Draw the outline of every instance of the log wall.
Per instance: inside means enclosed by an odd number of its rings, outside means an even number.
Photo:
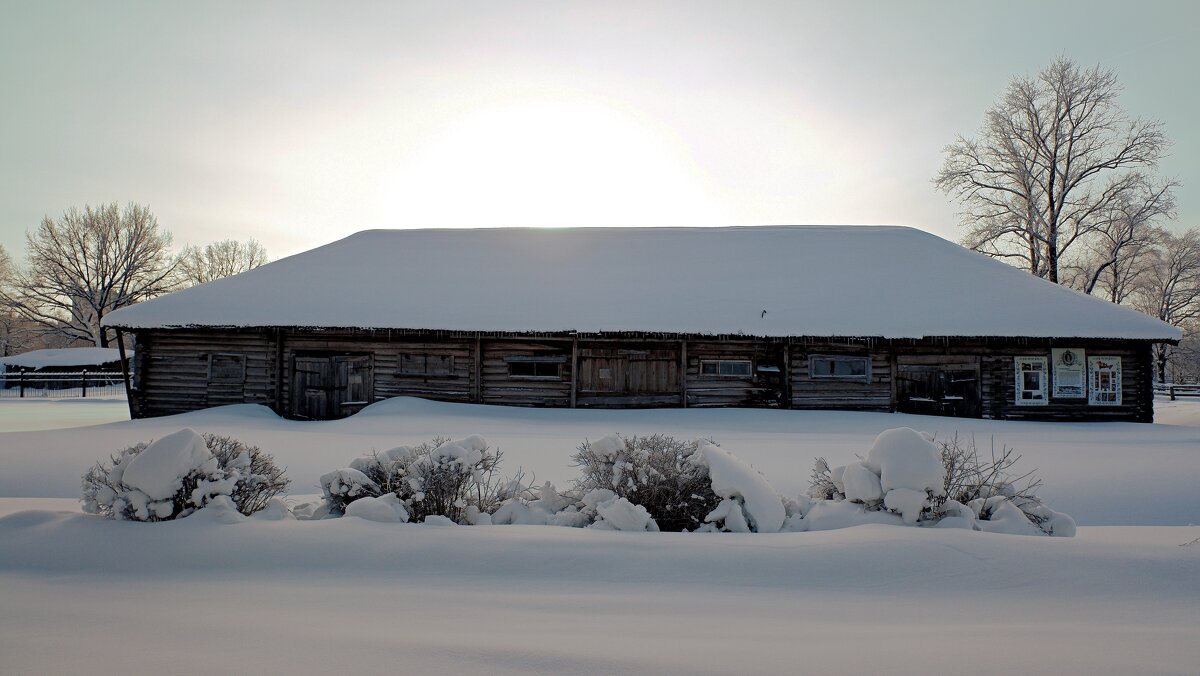
[[[373,357],[372,402],[402,395],[447,401],[549,407],[752,406],[878,411],[896,410],[896,364],[979,364],[979,415],[996,419],[1152,421],[1153,412],[1151,345],[1143,341],[996,339],[885,340],[881,339],[751,339],[743,337],[606,338],[602,337],[491,335],[387,331],[311,331],[292,329],[253,330],[136,330],[131,405],[135,417],[159,416],[232,403],[262,403],[287,416],[291,410],[291,371],[296,355],[363,354]],[[1016,405],[1014,356],[1045,356],[1050,363],[1052,347],[1080,348],[1090,356],[1114,356],[1122,358],[1122,403],[1118,406],[1093,406],[1084,399],[1054,399],[1051,380],[1047,406]],[[812,355],[859,356],[869,359],[870,376],[859,379],[824,379],[809,372]],[[750,375],[721,375],[702,372],[704,361],[749,360]],[[623,368],[622,385],[602,383],[601,369]],[[553,365],[553,375],[542,365],[533,376],[524,361]],[[244,363],[244,377],[238,382],[230,376],[236,363]],[[229,355],[218,360],[215,380],[210,365],[213,355]],[[437,365],[417,372],[419,358]]]

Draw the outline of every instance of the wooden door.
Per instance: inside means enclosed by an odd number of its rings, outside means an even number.
[[[679,353],[675,350],[649,349],[587,348],[580,351],[578,362],[578,394],[585,399],[585,405],[644,406],[672,405],[678,403],[680,391]]]
[[[659,395],[666,394],[676,394],[680,391],[679,380],[679,358],[674,352],[663,350],[649,350],[642,353],[628,354],[625,370],[626,378],[626,392],[633,394]]]
[[[908,364],[900,363],[897,367],[897,407],[900,412],[961,417],[981,417],[982,407],[979,369],[977,365],[956,363],[952,364]]]
[[[626,390],[626,372],[627,360],[614,356],[584,356],[579,359],[578,370],[578,389],[581,393],[590,394],[623,394]]]
[[[293,418],[320,420],[343,418],[356,412],[373,402],[373,371],[371,355],[298,355],[293,359],[291,412]]]
[[[334,392],[335,401],[332,406],[332,417],[339,418],[352,415],[371,403],[373,399],[373,380],[372,357],[368,355],[345,355],[333,357],[333,371],[336,376]]]
[[[330,359],[326,357],[296,356],[293,362],[292,382],[291,415],[296,418],[318,420],[331,418],[330,402],[333,382]]]

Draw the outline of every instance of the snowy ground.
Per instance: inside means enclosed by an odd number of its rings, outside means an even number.
[[[211,673],[219,670],[326,673],[437,670],[444,673],[883,673],[924,675],[952,668],[976,673],[1195,674],[1200,660],[1200,541],[1200,497],[1200,402],[1160,402],[1156,425],[1013,423],[874,414],[718,410],[556,411],[464,406],[396,399],[348,420],[323,423],[287,422],[258,407],[232,407],[164,419],[60,430],[0,433],[0,497],[0,538],[0,673]],[[864,453],[878,430],[901,425],[1016,445],[1045,479],[1044,497],[1085,524],[1149,524],[1082,527],[1077,538],[1040,538],[961,531],[870,526],[827,532],[771,534],[639,534],[546,527],[448,527],[375,523],[353,518],[316,522],[252,520],[231,526],[194,519],[162,524],[110,523],[77,513],[78,475],[94,460],[129,443],[161,436],[186,424],[258,443],[288,465],[296,493],[316,492],[316,477],[361,453],[435,436],[481,433],[504,450],[510,470],[519,465],[562,484],[574,474],[566,457],[580,440],[620,432],[711,436],[754,464],[784,493],[803,490],[814,454],[839,463]],[[62,418],[87,423],[84,407],[66,407]],[[46,414],[31,406],[9,420],[38,420]]]
[[[1189,525],[1200,521],[1200,401],[1161,402],[1159,417],[1166,422],[1151,425],[1128,423],[1083,424],[1012,422],[887,414],[739,409],[555,410],[452,404],[402,398],[384,401],[349,419],[325,422],[300,422],[281,419],[264,407],[247,405],[226,407],[165,418],[119,422],[98,427],[0,434],[0,497],[77,497],[80,474],[95,461],[127,446],[191,426],[199,431],[231,435],[262,447],[287,467],[294,494],[317,493],[319,477],[360,455],[442,435],[457,438],[479,433],[505,453],[503,468],[510,473],[520,467],[564,488],[576,474],[568,458],[579,442],[617,432],[627,434],[665,433],[689,438],[710,437],[757,467],[779,491],[792,496],[806,489],[814,456],[824,456],[835,466],[866,454],[874,437],[885,428],[908,426],[944,437],[956,432],[962,437],[973,435],[982,449],[1005,444],[1017,448],[1027,469],[1038,469],[1046,484],[1042,494],[1052,508],[1073,515],[1081,525]],[[45,415],[31,411],[25,418],[34,423]]]
[[[129,419],[128,403],[125,398],[111,398],[40,399],[31,398],[0,399],[0,432],[51,430],[74,427],[90,426]]]

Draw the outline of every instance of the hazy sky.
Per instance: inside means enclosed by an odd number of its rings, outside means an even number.
[[[517,225],[717,225],[804,223],[906,223],[957,240],[954,208],[929,182],[941,164],[941,148],[960,133],[972,134],[1013,75],[1037,72],[1058,55],[1115,69],[1126,89],[1120,101],[1131,113],[1160,119],[1175,144],[1160,171],[1181,181],[1178,226],[1200,225],[1200,80],[1200,2],[1006,2],[682,2],[269,3],[265,2],[0,2],[0,244],[21,255],[25,230],[73,205],[130,200],[149,204],[179,245],[254,236],[279,258],[366,228]]]

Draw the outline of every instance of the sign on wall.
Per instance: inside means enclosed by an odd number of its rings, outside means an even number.
[[[1052,348],[1053,368],[1053,397],[1060,398],[1086,398],[1086,364],[1085,351],[1081,349],[1069,348]]]

